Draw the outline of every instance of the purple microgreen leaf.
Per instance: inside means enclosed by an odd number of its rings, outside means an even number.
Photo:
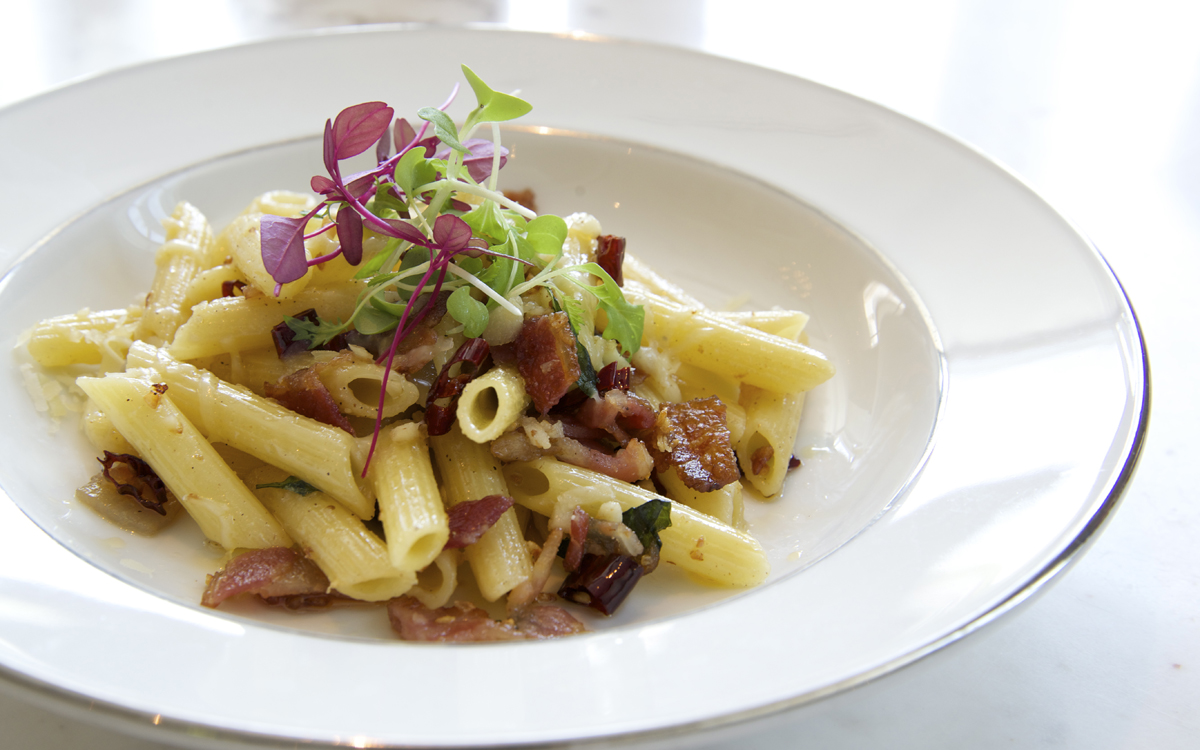
[[[413,144],[417,136],[415,129],[403,118],[399,118],[395,121],[394,128],[394,139],[398,152],[403,150]]]
[[[436,220],[433,229],[433,239],[437,246],[447,252],[452,254],[466,249],[472,235],[471,227],[462,219],[451,214],[442,214]]]
[[[429,246],[430,243],[423,233],[407,222],[395,219],[387,219],[383,221],[392,229],[391,236],[399,238],[420,246]]]
[[[366,174],[353,180],[346,184],[345,189],[346,193],[359,200],[374,187],[375,174]]]
[[[381,102],[366,102],[342,110],[334,121],[332,131],[335,157],[340,161],[357,155],[364,152],[378,141],[391,122],[395,110]]]
[[[337,231],[343,255],[351,265],[356,266],[361,262],[363,253],[363,222],[362,217],[348,206],[344,206],[337,214]]]
[[[332,120],[327,120],[323,136],[323,162],[329,175],[335,180],[339,180],[339,175],[333,131],[333,125]]]
[[[479,183],[483,182],[491,175],[495,150],[495,145],[492,141],[484,139],[469,139],[462,144],[468,151],[468,155],[464,157],[463,161],[472,179]],[[435,158],[444,159],[449,158],[451,152],[449,148],[442,148],[435,154]],[[501,145],[500,167],[502,168],[506,163],[509,150]]]
[[[391,154],[392,144],[391,130],[385,126],[381,135],[376,145],[376,161],[380,164],[388,160]]]
[[[316,193],[323,195],[328,195],[336,191],[337,186],[332,180],[324,176],[318,175],[312,177],[310,181],[310,188]]]
[[[300,279],[306,272],[308,268],[303,239],[308,216],[292,218],[269,215],[264,215],[260,221],[261,253],[265,268],[279,286]]]

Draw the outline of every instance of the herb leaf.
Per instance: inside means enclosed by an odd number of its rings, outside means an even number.
[[[301,496],[305,496],[320,491],[310,484],[295,476],[290,476],[281,482],[271,483],[257,484],[255,489],[270,488],[275,488],[287,490]]]
[[[670,501],[659,499],[653,499],[637,507],[630,508],[622,513],[622,522],[634,532],[647,551],[651,550],[655,545],[660,545],[659,532],[671,526]]]
[[[598,286],[583,284],[578,286],[594,295],[607,315],[608,323],[603,333],[605,339],[616,340],[627,355],[631,355],[639,349],[644,323],[644,309],[639,305],[633,305],[626,300],[620,288],[604,269],[595,262],[576,265],[572,268],[586,271],[598,277],[603,283]]]
[[[495,91],[467,66],[462,64],[462,70],[476,96],[479,106],[478,122],[500,122],[519,118],[532,110],[532,105],[517,97]]]
[[[431,123],[434,127],[436,135],[444,144],[452,149],[461,153],[467,153],[467,148],[459,141],[457,128],[451,118],[444,112],[432,107],[423,107],[418,112],[418,117]]]
[[[470,286],[462,286],[449,296],[446,303],[447,312],[456,320],[464,325],[463,335],[467,338],[477,338],[482,334],[487,325],[490,316],[485,305],[470,295]]]

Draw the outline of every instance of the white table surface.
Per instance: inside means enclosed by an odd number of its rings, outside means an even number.
[[[769,720],[689,742],[694,748],[747,748],[1191,748],[1200,746],[1200,543],[1200,506],[1197,502],[1200,409],[1195,388],[1199,342],[1195,283],[1200,271],[1200,4],[1186,1],[950,0],[815,2],[761,0],[192,0],[3,0],[5,40],[0,46],[0,106],[114,67],[317,27],[376,22],[491,23],[537,31],[580,31],[691,47],[787,71],[869,98],[964,140],[1013,170],[1092,237],[1123,283],[1143,324],[1152,366],[1154,411],[1138,472],[1114,518],[1086,555],[1043,596],[984,630],[882,680]],[[62,717],[17,694],[0,693],[0,748],[148,750],[168,746]]]

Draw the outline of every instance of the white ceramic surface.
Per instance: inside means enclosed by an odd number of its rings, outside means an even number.
[[[526,133],[506,184],[529,180],[552,212],[587,209],[711,303],[748,292],[757,304],[799,306],[814,314],[813,336],[840,366],[839,378],[815,395],[803,438],[820,449],[781,502],[764,507],[757,520],[776,569],[768,586],[707,608],[694,599],[634,607],[603,632],[556,643],[432,648],[307,634],[198,610],[186,588],[198,565],[185,531],[165,541],[177,553],[162,559],[152,543],[111,544],[114,534],[63,502],[83,450],[67,430],[49,437],[10,374],[0,384],[6,425],[0,483],[19,507],[79,557],[58,546],[5,502],[0,555],[0,662],[16,680],[83,696],[104,696],[116,713],[252,736],[437,745],[546,742],[652,733],[719,722],[800,702],[897,667],[991,618],[1055,573],[1110,511],[1140,441],[1147,395],[1140,337],[1121,291],[1095,251],[1043,202],[994,165],[942,136],[869,104],[800,80],[721,60],[653,47],[529,35],[454,31],[379,31],[278,41],[124,71],[32,100],[0,114],[0,150],[0,167],[29,179],[2,185],[5,265],[69,218],[146,181],[52,236],[6,276],[0,294],[5,342],[37,318],[78,307],[120,304],[145,284],[154,216],[178,196],[194,200],[220,223],[258,189],[302,185],[316,163],[315,141],[260,148],[313,132],[342,105],[384,97],[403,112],[442,98],[454,71],[403,90],[350,51],[401,46],[416,54],[455,47],[498,88],[521,88],[545,133]],[[319,57],[331,82],[344,64],[358,73],[308,97],[270,95],[231,74],[244,65],[294,65]],[[55,190],[62,151],[79,111],[97,112],[95,134],[106,147],[70,155],[74,191]],[[547,710],[545,690],[572,674],[575,694]],[[314,629],[361,636],[361,623],[333,622]],[[657,676],[652,705],[636,686],[647,670]],[[167,659],[147,650],[145,633],[173,647]],[[843,547],[885,507],[897,506]],[[505,59],[504,51],[518,45],[529,55]],[[554,68],[522,60],[556,59]]]

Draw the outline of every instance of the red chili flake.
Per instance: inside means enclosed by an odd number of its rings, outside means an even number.
[[[465,340],[452,359],[443,368],[428,394],[425,419],[429,436],[446,434],[451,427],[455,418],[458,398],[466,384],[483,371],[483,366],[489,357],[490,346],[482,337]],[[459,366],[456,374],[452,374],[455,364]],[[443,404],[435,403],[442,400]]]
[[[629,387],[632,368],[628,367],[619,368],[616,362],[612,362],[601,369],[597,375],[597,390],[602,394],[610,390],[617,390],[628,391]]]
[[[626,238],[613,235],[601,235],[597,241],[596,261],[613,279],[618,286],[623,286],[623,263],[625,254]]]
[[[138,457],[128,454],[115,454],[105,450],[104,457],[98,459],[103,467],[103,474],[116,488],[119,493],[131,497],[144,507],[161,515],[166,516],[165,504],[168,498],[164,483],[147,463]]]

